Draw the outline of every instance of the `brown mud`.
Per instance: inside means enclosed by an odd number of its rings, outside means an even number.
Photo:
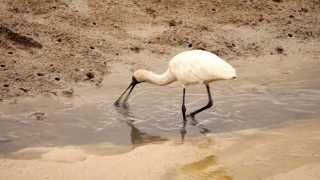
[[[22,96],[32,96],[40,94],[60,95],[61,90],[72,95],[72,89],[81,82],[85,82],[90,86],[100,86],[106,74],[117,70],[113,63],[121,63],[131,69],[144,68],[153,68],[154,62],[159,61],[166,62],[176,53],[189,49],[205,49],[213,52],[229,61],[234,61],[249,58],[253,60],[257,57],[272,55],[285,57],[296,54],[316,58],[320,56],[318,45],[320,34],[319,16],[320,5],[319,1],[254,1],[250,0],[240,1],[228,0],[224,1],[190,0],[177,1],[167,0],[152,0],[148,1],[124,0],[119,1],[81,0],[72,1],[68,0],[43,1],[37,0],[3,0],[0,6],[0,54],[0,99],[4,100]]]

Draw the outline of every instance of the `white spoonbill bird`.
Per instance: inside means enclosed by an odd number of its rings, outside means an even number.
[[[120,101],[124,94],[129,90],[129,92],[124,99],[123,104],[127,101],[129,96],[136,85],[136,84],[144,82],[150,83],[161,86],[169,84],[175,81],[180,82],[183,88],[182,108],[183,122],[183,128],[185,128],[186,120],[185,93],[186,86],[194,84],[201,83],[205,85],[207,90],[209,100],[207,105],[189,114],[192,118],[198,113],[202,111],[211,107],[213,103],[210,91],[209,83],[215,81],[223,80],[236,79],[237,75],[235,70],[232,66],[216,55],[210,52],[202,50],[189,50],[178,54],[171,59],[169,63],[169,67],[165,73],[161,74],[156,74],[150,71],[142,69],[138,70],[133,73],[132,80],[131,84],[129,86],[121,95],[115,102],[114,105],[118,106],[120,105]]]

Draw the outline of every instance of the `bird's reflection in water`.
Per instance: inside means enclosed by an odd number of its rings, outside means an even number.
[[[160,136],[154,135],[153,135],[143,132],[134,125],[134,120],[130,120],[129,118],[134,118],[134,117],[130,111],[128,105],[126,105],[124,106],[116,107],[117,112],[122,115],[123,119],[124,117],[123,121],[131,128],[131,131],[130,136],[133,147],[136,147],[145,144],[156,142],[161,142],[169,140]]]
[[[116,107],[117,112],[122,115],[123,119],[122,119],[131,129],[130,138],[131,136],[131,142],[134,147],[145,144],[155,142],[160,142],[168,140],[168,139],[161,137],[162,136],[153,135],[143,132],[134,125],[134,120],[130,120],[135,118],[131,112],[130,112],[128,104],[123,104],[122,106]],[[210,132],[210,130],[206,128],[202,125],[198,123],[198,121],[193,117],[191,117],[190,116],[191,120],[190,124],[199,128],[201,134],[205,135],[206,134]],[[181,141],[183,143],[185,139],[186,133],[187,135],[186,127],[184,126],[180,129]]]
[[[190,124],[193,126],[197,126],[195,127],[199,128],[201,134],[206,135],[206,134],[211,132],[211,131],[198,122],[194,117],[190,117],[190,121],[191,119]],[[187,133],[186,127],[188,123],[186,121],[186,125],[181,128],[180,132],[181,138],[181,142],[184,142],[185,138],[185,137]]]
[[[206,134],[212,132],[210,130],[206,128],[201,124],[199,124],[199,122],[193,117],[191,117],[191,125],[196,126],[200,129],[200,133],[205,135]]]

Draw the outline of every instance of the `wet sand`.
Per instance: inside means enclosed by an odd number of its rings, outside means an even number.
[[[95,144],[79,146],[51,147],[39,147],[23,149],[8,155],[0,160],[0,179],[9,179],[13,180],[24,179],[28,180],[41,179],[86,179],[90,180],[107,179],[163,179],[190,179],[247,180],[261,179],[266,180],[290,180],[294,179],[315,180],[320,178],[320,126],[319,119],[304,120],[299,123],[289,124],[282,124],[282,127],[267,129],[251,129],[226,133],[210,134],[200,137],[189,139],[182,144],[179,139],[167,141],[162,143],[149,144],[131,149],[127,147],[108,144]]]

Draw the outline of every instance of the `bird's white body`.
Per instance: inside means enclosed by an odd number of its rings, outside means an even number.
[[[190,50],[180,53],[172,58],[169,63],[169,67],[167,71],[161,75],[145,70],[137,70],[133,76],[140,82],[147,82],[159,85],[165,85],[175,81],[179,81],[184,87],[191,84],[202,83],[206,84],[210,82],[220,80],[224,80],[236,78],[236,72],[234,68],[229,64],[214,54],[210,52],[201,50]]]
[[[201,50],[189,50],[191,51],[186,51],[179,54],[173,57],[169,63],[169,68],[171,72],[175,77],[177,81],[178,81],[184,85],[199,83],[208,83],[214,81],[227,79],[231,79],[236,77],[236,72],[234,68],[229,64],[213,53]]]

